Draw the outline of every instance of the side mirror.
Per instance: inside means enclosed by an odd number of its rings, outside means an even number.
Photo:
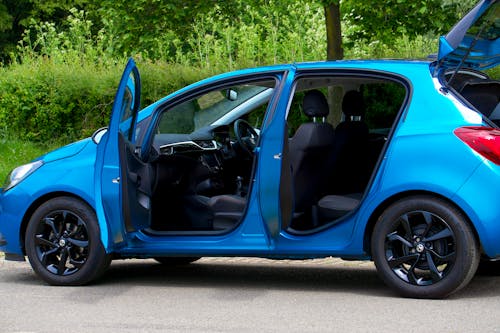
[[[234,90],[232,89],[228,89],[226,92],[226,98],[231,101],[235,101],[238,97],[238,93]]]

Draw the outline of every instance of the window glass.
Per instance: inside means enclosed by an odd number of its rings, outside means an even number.
[[[119,127],[121,132],[123,133],[125,137],[129,139],[133,139],[134,138],[129,138],[130,130],[133,125],[132,122],[132,118],[134,110],[134,103],[135,103],[134,99],[135,87],[136,83],[135,81],[134,72],[130,73],[124,93],[121,106],[120,123]]]
[[[252,125],[256,125],[255,121],[262,121],[265,111],[265,107],[273,91],[274,81],[267,81],[260,83],[246,84],[234,86],[212,91],[198,96],[173,107],[162,114],[158,127],[158,133],[181,134],[189,134],[202,128],[221,125],[221,121],[226,125],[241,117],[251,118]],[[248,116],[251,112],[252,116]]]

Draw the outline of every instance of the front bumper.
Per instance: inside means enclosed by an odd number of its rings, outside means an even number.
[[[0,235],[0,247],[5,246],[7,245],[7,241],[1,232]]]
[[[25,205],[21,205],[19,204],[28,202],[27,198],[22,192],[21,195],[16,195],[17,192],[8,192],[0,193],[0,252],[4,252],[7,260],[13,256],[23,257],[24,254],[22,248],[20,232],[21,224],[23,217],[22,212],[27,211]]]
[[[17,254],[13,253],[5,253],[5,260],[16,261],[25,261],[25,259],[24,255]],[[0,233],[0,247],[4,247],[8,244],[6,239],[2,233]]]

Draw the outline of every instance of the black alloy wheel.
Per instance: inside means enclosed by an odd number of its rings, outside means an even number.
[[[110,256],[106,254],[100,241],[97,220],[93,211],[88,205],[74,198],[61,197],[49,200],[38,208],[33,215],[28,225],[25,242],[27,255],[33,268],[38,275],[50,284],[57,285],[79,285],[87,283],[97,277],[106,269],[110,262]]]
[[[89,243],[87,229],[85,222],[79,217],[70,211],[64,210],[59,211],[55,211],[44,217],[38,226],[35,238],[35,243],[37,256],[43,266],[49,271],[54,274],[61,275],[69,275],[75,273],[84,265],[87,260]]]
[[[417,196],[398,201],[385,210],[376,225],[372,237],[372,255],[381,278],[388,284],[404,296],[419,298],[442,298],[460,289],[468,283],[476,271],[479,261],[479,249],[472,231],[466,220],[461,212],[444,200],[427,196]]]

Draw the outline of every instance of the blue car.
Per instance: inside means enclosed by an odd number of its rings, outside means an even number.
[[[128,61],[116,94],[109,125],[89,138],[61,148],[13,170],[0,193],[0,249],[8,260],[23,260],[26,256],[38,276],[51,285],[82,285],[95,280],[105,271],[112,259],[153,258],[164,265],[187,264],[203,257],[238,256],[297,259],[332,257],[360,260],[373,260],[382,280],[404,297],[442,298],[462,288],[472,279],[480,261],[500,259],[500,83],[486,74],[500,62],[500,6],[497,0],[483,0],[441,40],[437,56],[427,61],[401,61],[385,60],[314,62],[247,69],[211,77],[180,90],[140,110],[141,80],[133,59]]]

